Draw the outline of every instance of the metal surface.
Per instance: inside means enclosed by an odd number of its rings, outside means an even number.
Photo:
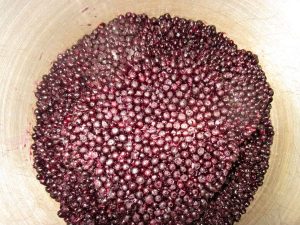
[[[172,0],[164,1],[153,0],[149,1],[101,1],[97,0],[83,1],[58,0],[50,1],[43,1],[35,0],[25,1],[21,0],[7,1],[0,0],[0,206],[0,224],[7,225],[17,225],[21,224],[36,225],[65,224],[55,215],[59,204],[52,200],[35,178],[30,151],[31,138],[29,133],[34,122],[33,111],[35,101],[34,92],[37,83],[47,71],[58,53],[63,51],[83,35],[91,31],[98,23],[108,21],[119,14],[129,11],[138,12],[144,12],[150,15],[159,15],[167,12],[173,15],[194,19],[199,19],[216,26],[219,31],[223,31],[230,37],[242,48],[253,51],[257,54],[275,93],[272,114],[272,118],[276,133],[273,146],[269,169],[265,181],[264,186],[260,188],[247,212],[238,225],[300,225],[300,219],[300,115],[300,56],[300,31],[298,23],[300,19],[299,11],[300,5],[295,1],[248,0],[244,1],[223,0],[211,1],[176,1]]]

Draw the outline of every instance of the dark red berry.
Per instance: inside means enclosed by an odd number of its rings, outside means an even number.
[[[59,56],[48,74],[44,76],[36,90],[37,107],[35,111],[37,123],[34,129],[33,140],[34,166],[38,173],[37,177],[52,197],[60,203],[59,215],[69,224],[139,224],[204,224],[208,225],[231,224],[239,220],[262,181],[268,166],[269,153],[273,132],[269,117],[273,92],[268,83],[255,55],[244,50],[238,50],[236,45],[222,33],[216,32],[215,27],[205,25],[199,21],[193,21],[167,15],[156,18],[127,13],[106,24],[101,24],[90,34],[85,36],[76,44]]]

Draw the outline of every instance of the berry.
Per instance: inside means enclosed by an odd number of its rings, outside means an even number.
[[[193,21],[167,15],[156,18],[128,13],[105,24],[101,24],[90,34],[85,36],[57,58],[49,72],[38,85],[36,93],[37,101],[36,117],[37,123],[34,129],[33,140],[34,167],[37,171],[37,177],[52,197],[60,203],[59,215],[69,224],[200,224],[231,224],[239,220],[262,181],[268,166],[269,151],[272,140],[273,132],[269,117],[273,92],[268,83],[255,55],[239,48],[222,33],[217,33],[214,26],[205,25],[200,21]]]

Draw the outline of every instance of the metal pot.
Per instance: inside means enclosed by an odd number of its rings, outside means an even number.
[[[32,0],[26,1],[20,0],[8,1],[0,0],[0,147],[0,224],[25,224],[36,225],[65,224],[56,214],[58,205],[48,194],[35,178],[36,174],[32,167],[32,156],[30,152],[31,139],[30,133],[34,123],[33,111],[35,103],[34,91],[43,74],[47,73],[52,61],[56,59],[57,54],[69,47],[85,34],[90,32],[101,22],[106,22],[118,15],[130,11],[138,13],[144,12],[151,16],[158,16],[167,12],[172,15],[205,21],[206,23],[216,25],[218,31],[223,31],[241,47],[252,51],[259,56],[260,62],[275,93],[272,112],[272,120],[276,131],[270,162],[270,167],[267,173],[264,184],[259,190],[247,211],[238,225],[249,225],[300,225],[300,97],[300,56],[300,31],[298,23],[300,21],[299,2],[287,0],[267,1],[249,0],[242,1],[234,0],[224,1],[194,0],[168,0],[162,1],[106,0],[76,1],[62,0],[46,1]]]

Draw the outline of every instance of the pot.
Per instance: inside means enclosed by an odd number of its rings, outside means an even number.
[[[249,208],[238,224],[243,225],[300,225],[300,219],[300,133],[300,56],[300,31],[298,23],[300,16],[298,10],[300,6],[299,2],[294,1],[248,0],[243,1],[233,0],[226,1],[192,0],[187,1],[171,0],[159,1],[109,0],[74,1],[64,0],[44,1],[34,0],[24,1],[20,0],[8,1],[1,0],[0,5],[0,146],[0,224],[8,224],[17,225],[26,224],[35,225],[66,224],[56,215],[59,205],[49,195],[41,184],[35,179],[36,173],[31,166],[33,162],[30,147],[32,143],[30,134],[35,123],[33,111],[35,106],[35,100],[34,91],[43,74],[48,72],[52,61],[56,59],[57,54],[62,52],[69,47],[85,34],[89,33],[101,22],[107,22],[118,15],[129,11],[137,13],[145,13],[151,16],[158,16],[165,13],[178,16],[202,21],[216,26],[218,31],[224,32],[242,48],[249,50],[257,54],[268,80],[275,92],[272,113],[272,120],[275,130],[275,134],[270,161],[270,167],[265,177],[264,184],[259,190]]]

